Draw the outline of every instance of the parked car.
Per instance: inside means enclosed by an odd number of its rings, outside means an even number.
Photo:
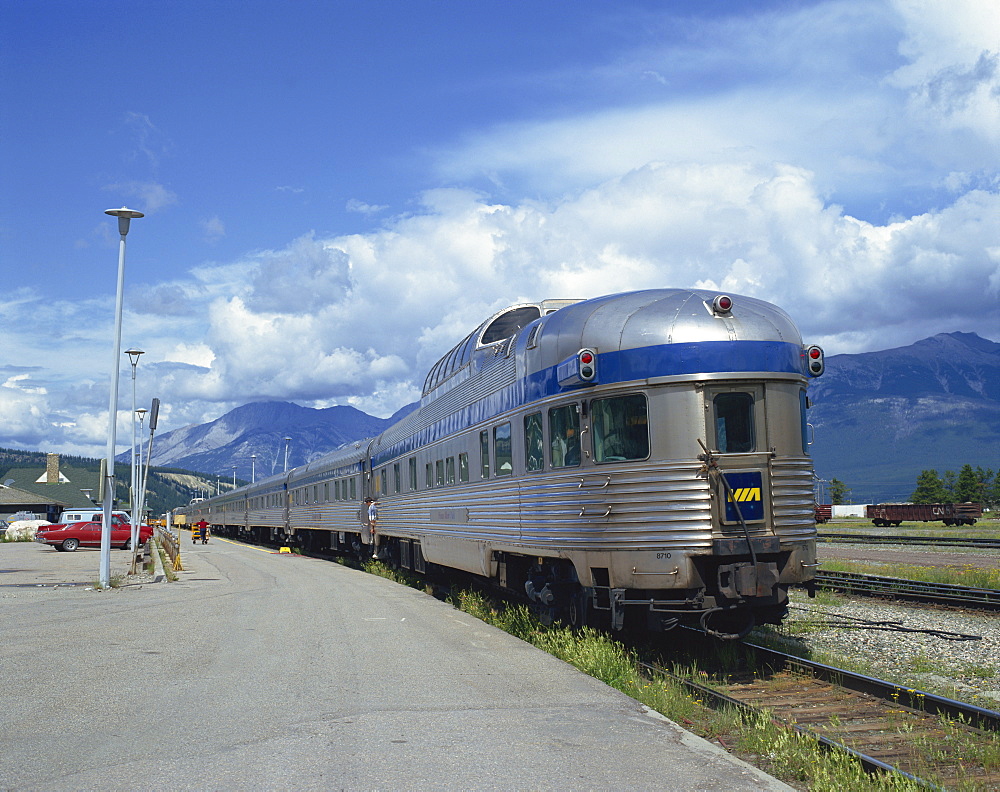
[[[103,516],[103,508],[91,506],[86,508],[68,508],[61,514],[58,520],[58,524],[64,524],[68,525],[73,523],[80,522],[101,521]],[[129,512],[122,510],[113,510],[112,514],[117,515],[127,522],[130,522]]]
[[[59,551],[74,551],[79,547],[101,547],[102,521],[99,519],[90,521],[40,526],[36,533],[35,542],[52,545]],[[112,514],[111,547],[130,548],[132,527],[129,522],[118,515]],[[147,525],[139,525],[139,543],[143,544],[151,538],[154,529]]]

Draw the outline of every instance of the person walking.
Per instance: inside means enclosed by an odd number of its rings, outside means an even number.
[[[194,525],[195,529],[192,535],[192,541],[195,545],[200,537],[204,543],[207,543],[208,523],[203,519]]]

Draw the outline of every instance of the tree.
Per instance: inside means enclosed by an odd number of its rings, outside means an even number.
[[[948,502],[950,498],[945,486],[936,470],[923,470],[918,477],[916,488],[910,498],[913,503],[920,504],[939,503]]]
[[[956,475],[954,471],[946,471],[942,479],[942,485],[944,490],[944,494],[939,502],[947,503],[948,502],[955,502]]]
[[[844,503],[847,495],[850,491],[845,484],[836,478],[833,478],[830,483],[830,491],[831,503],[835,505],[840,505]]]
[[[980,502],[982,497],[982,490],[980,478],[978,477],[970,464],[965,464],[960,471],[957,478],[954,491],[955,497],[955,501],[960,503],[969,502]]]

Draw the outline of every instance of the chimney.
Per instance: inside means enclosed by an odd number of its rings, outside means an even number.
[[[59,469],[59,454],[51,453],[47,453],[46,472],[46,484],[57,484],[60,482]]]

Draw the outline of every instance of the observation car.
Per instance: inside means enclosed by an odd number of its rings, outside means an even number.
[[[659,631],[690,622],[723,639],[741,637],[756,623],[779,623],[786,612],[788,585],[810,583],[817,563],[806,389],[810,378],[823,374],[823,350],[804,346],[795,324],[782,309],[759,299],[686,289],[657,289],[615,294],[587,300],[552,300],[512,306],[490,317],[443,356],[427,375],[419,407],[376,437],[361,440],[299,467],[180,510],[188,523],[204,518],[216,534],[337,552],[371,554],[364,497],[378,501],[380,550],[390,564],[420,572],[433,565],[472,573],[527,598],[542,618],[611,628]]]

